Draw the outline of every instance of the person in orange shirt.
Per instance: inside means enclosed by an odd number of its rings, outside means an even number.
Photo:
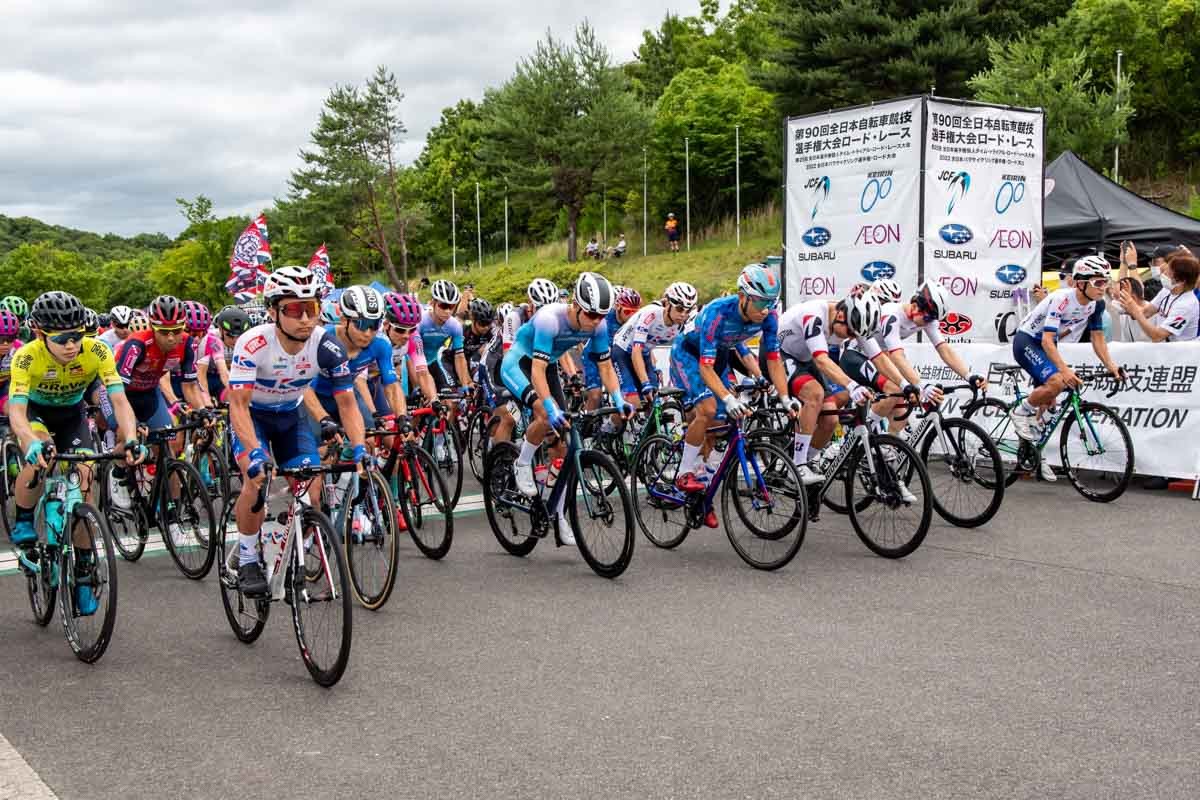
[[[664,227],[666,232],[669,248],[671,252],[675,253],[679,252],[679,241],[680,235],[679,230],[678,221],[673,213],[669,213]]]

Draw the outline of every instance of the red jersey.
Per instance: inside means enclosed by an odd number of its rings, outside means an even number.
[[[118,345],[115,355],[118,372],[130,392],[148,392],[156,389],[163,374],[178,371],[184,381],[195,381],[197,376],[195,364],[195,354],[188,335],[184,334],[179,343],[168,353],[163,353],[155,342],[153,330],[132,333]]]

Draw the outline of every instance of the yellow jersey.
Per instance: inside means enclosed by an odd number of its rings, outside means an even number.
[[[98,378],[110,393],[124,392],[124,385],[117,371],[113,352],[100,340],[90,337],[83,337],[79,354],[68,363],[63,364],[54,359],[41,339],[23,345],[13,357],[8,394],[10,402],[32,402],[43,405],[65,407],[79,404],[89,386]]]

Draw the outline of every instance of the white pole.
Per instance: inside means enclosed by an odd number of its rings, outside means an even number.
[[[606,184],[602,189],[603,222],[602,227],[602,242],[606,243],[607,239],[607,213],[606,190]]]
[[[456,205],[455,190],[452,186],[451,192],[452,242],[452,273],[457,274],[456,246]]]
[[[647,237],[648,233],[647,222],[647,148],[643,146],[643,256],[647,256]]]
[[[482,269],[482,240],[481,221],[480,198],[480,187],[478,182],[475,182],[477,230],[477,244],[478,264],[481,271]]]
[[[1122,61],[1123,51],[1120,49],[1117,50],[1117,69],[1116,92],[1116,107],[1118,111],[1120,106]],[[1119,183],[1119,143],[1114,146],[1114,160],[1113,181]]]
[[[505,252],[505,264],[509,264],[509,215],[508,196],[506,191],[504,198],[504,224],[505,228],[504,232]]]
[[[687,251],[690,252],[691,246],[690,211],[690,151],[689,138],[685,137],[685,197],[686,201],[685,208],[685,223],[687,234]]]
[[[740,248],[740,126],[735,126],[735,205],[736,223],[735,227],[736,233],[736,247]]]

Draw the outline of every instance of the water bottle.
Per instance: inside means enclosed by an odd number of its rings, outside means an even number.
[[[371,534],[371,522],[360,504],[354,508],[352,520],[352,530],[355,541],[361,543]]]
[[[547,472],[546,485],[547,489],[552,489],[555,484],[564,460],[560,458],[556,458],[551,461]]]
[[[47,545],[53,546],[58,543],[59,535],[64,529],[64,503],[59,497],[55,496],[46,500],[44,507],[44,516],[46,527]]]
[[[260,540],[267,579],[270,583],[273,577],[276,563],[282,551],[285,529],[278,521],[268,516],[264,521],[260,536]]]

